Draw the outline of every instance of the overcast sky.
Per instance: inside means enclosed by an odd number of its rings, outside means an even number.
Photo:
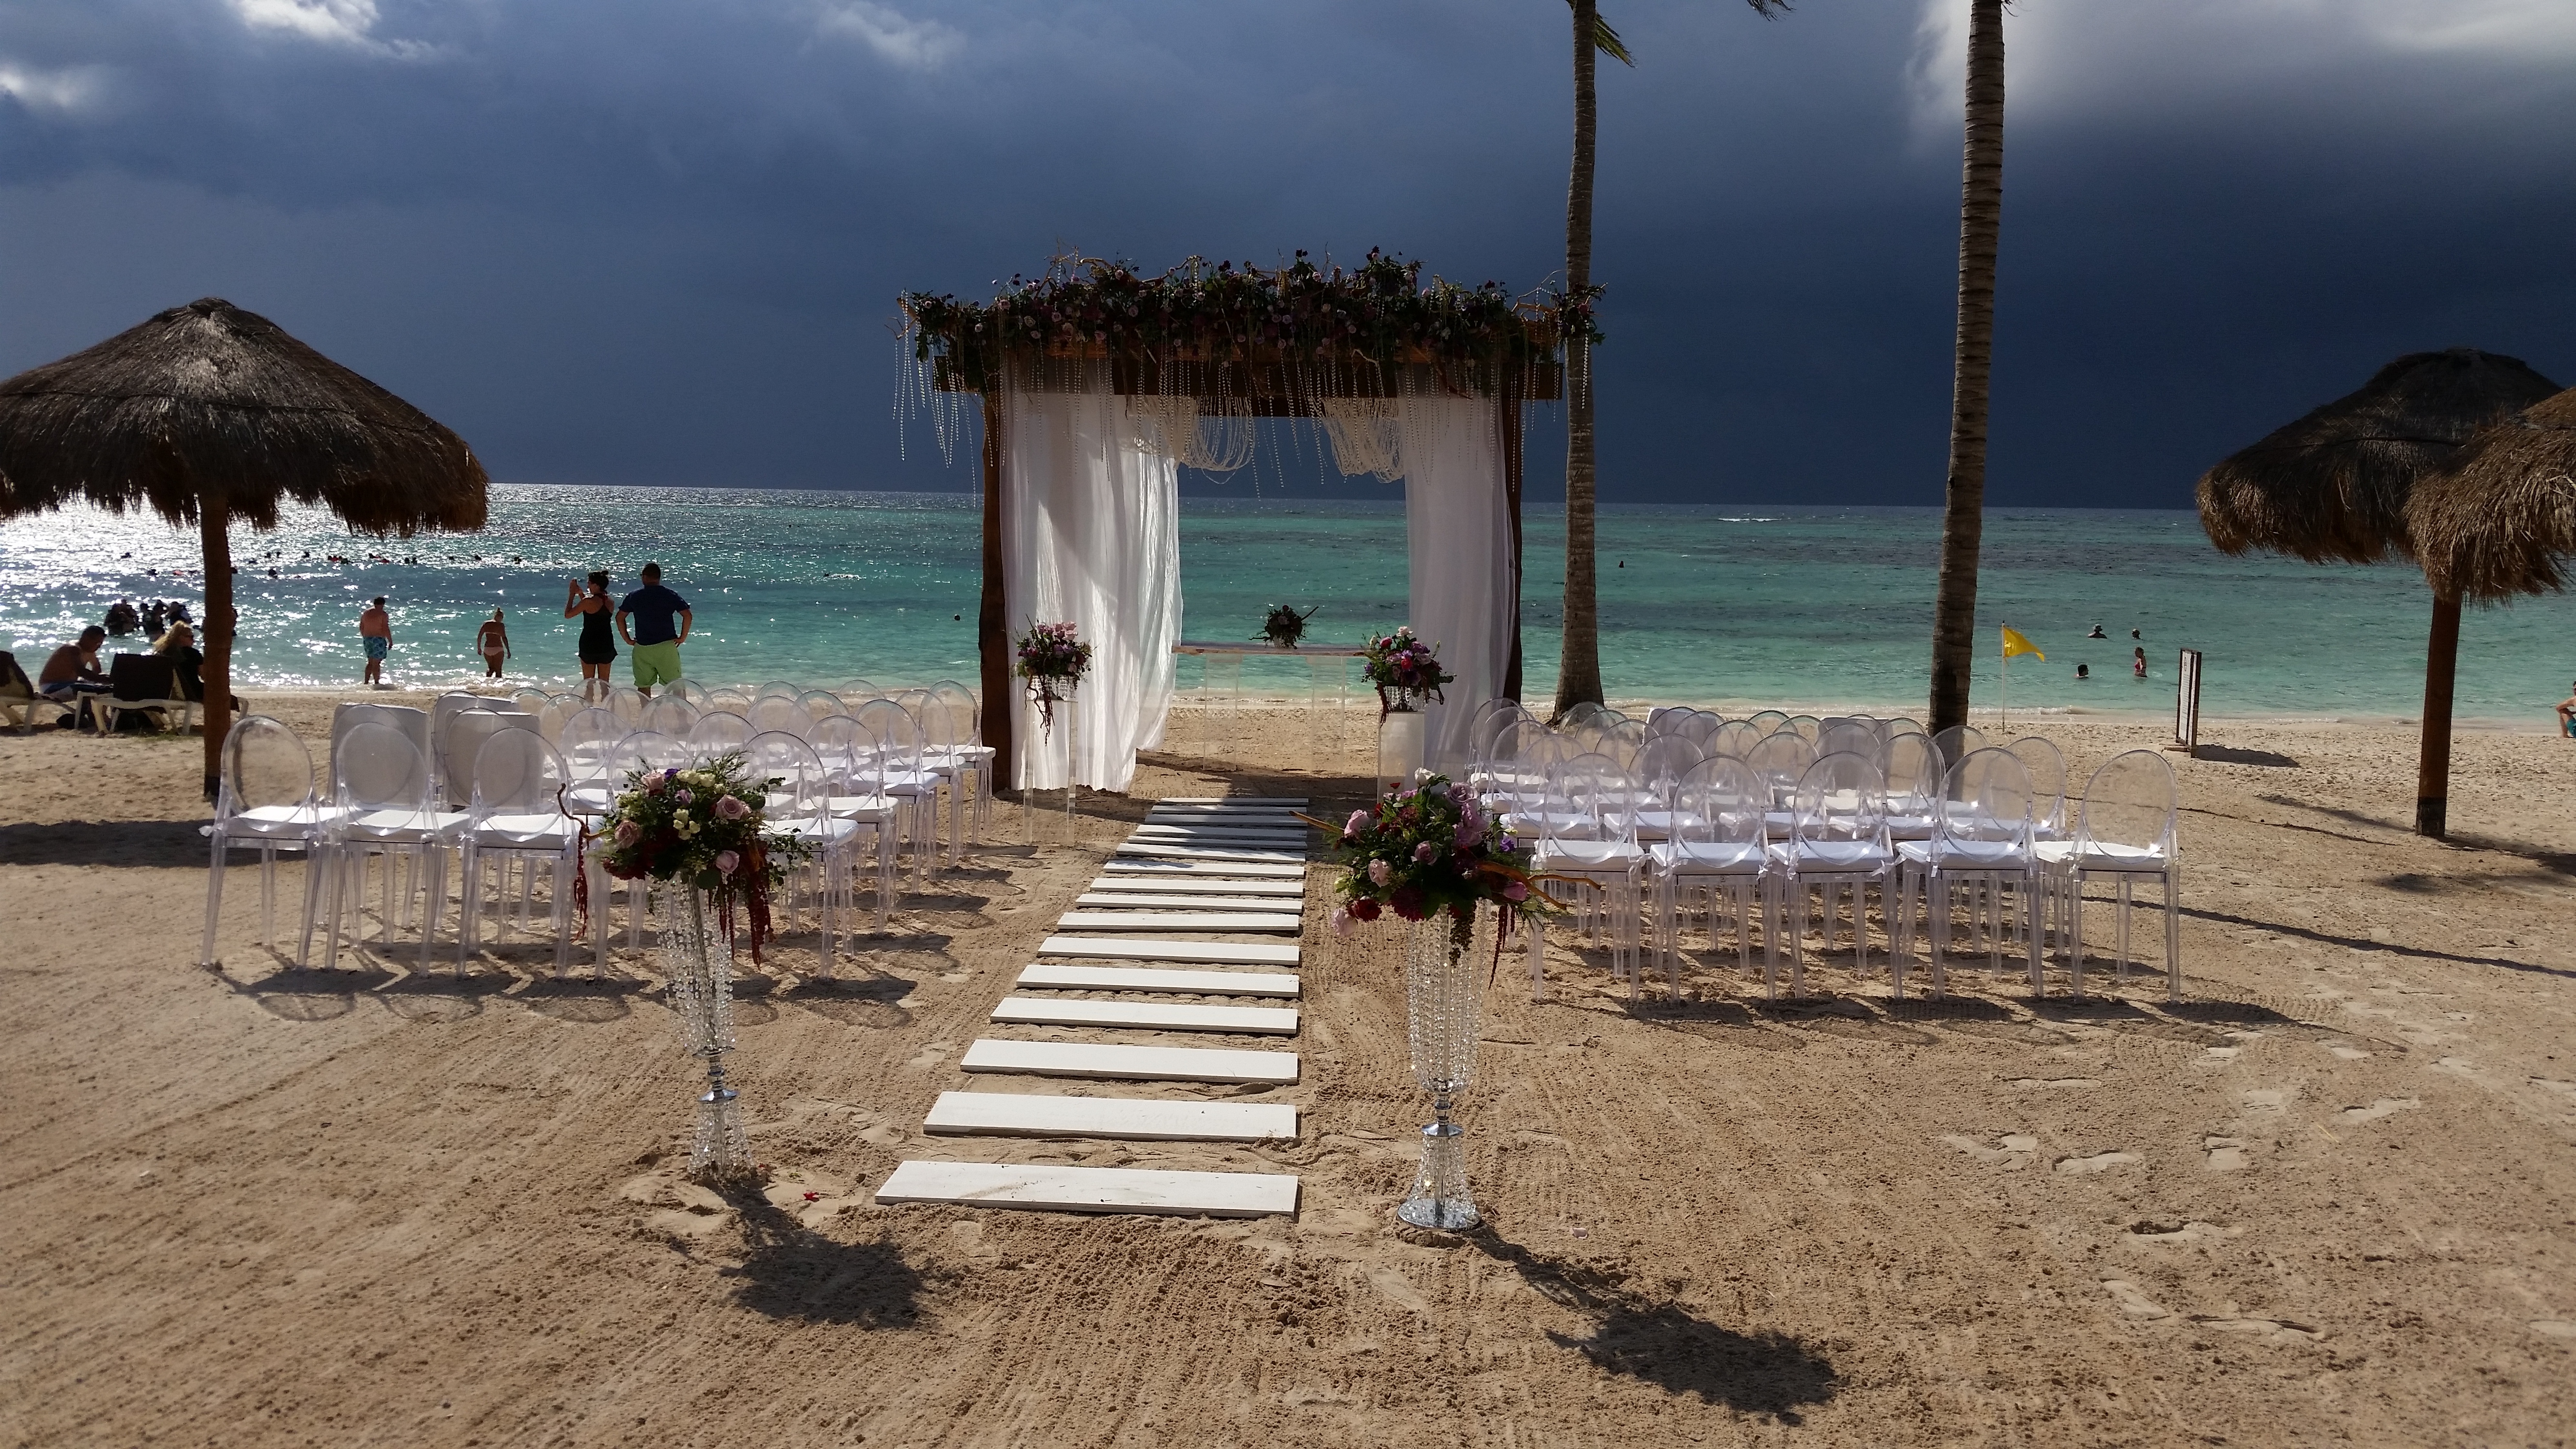
[[[0,374],[51,360],[197,295],[218,294],[268,316],[461,431],[501,481],[875,487],[971,487],[914,437],[905,462],[891,417],[898,290],[981,291],[1066,245],[1159,269],[1189,254],[1274,262],[1299,246],[1348,258],[1383,245],[1455,279],[1534,287],[1560,267],[1571,92],[1563,0],[1092,0],[0,0]],[[2181,507],[2201,468],[2410,350],[2475,344],[2576,382],[2576,2],[2554,0],[2022,0],[2007,25],[2009,105],[1991,499],[1998,503]],[[1639,66],[1603,66],[1596,278],[1608,286],[1601,371],[1604,496],[1631,501],[1937,503],[1945,462],[1965,0],[1810,0],[1768,22],[1735,0],[1608,0]],[[1532,438],[1533,475],[1562,460],[1554,435]]]

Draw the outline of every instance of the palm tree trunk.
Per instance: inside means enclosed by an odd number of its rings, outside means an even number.
[[[2447,837],[2447,783],[2452,731],[2453,701],[2461,609],[2460,600],[2434,597],[2422,712],[2415,828],[2418,834],[2438,839]]]
[[[1966,115],[1952,427],[1933,640],[1928,722],[1935,733],[1966,722],[1974,668],[1978,570],[1985,478],[1994,299],[2002,194],[2004,79],[2003,0],[1972,0],[1966,79]]]
[[[216,798],[220,781],[222,749],[229,729],[231,708],[230,663],[236,625],[228,534],[229,514],[227,503],[220,496],[205,499],[200,506],[201,541],[205,581],[201,679],[203,696],[204,788],[207,800]]]
[[[1588,342],[1578,335],[1568,340],[1566,374],[1568,434],[1566,481],[1567,545],[1560,673],[1552,714],[1559,717],[1576,704],[1603,700],[1598,655],[1598,621],[1595,567],[1595,436]],[[1572,0],[1574,71],[1574,143],[1567,218],[1567,286],[1575,293],[1589,287],[1596,140],[1595,61],[1599,21],[1595,0]]]
[[[1005,616],[1001,455],[1002,395],[997,387],[981,394],[981,409],[984,422],[981,578],[978,629],[981,696],[979,719],[983,743],[994,750],[987,789],[995,796],[1016,795],[1016,729],[1018,693],[1013,676],[1009,623]]]

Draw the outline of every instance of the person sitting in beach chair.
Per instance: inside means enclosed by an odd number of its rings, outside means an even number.
[[[39,692],[12,654],[0,651],[0,723],[15,724],[22,733],[31,733],[40,715],[53,719],[71,716],[72,709]]]
[[[106,674],[98,668],[97,652],[108,635],[104,627],[92,625],[85,629],[76,641],[59,647],[50,655],[37,680],[37,691],[58,703],[72,707],[77,722],[85,696],[107,692],[110,687]]]
[[[2571,694],[2570,698],[2557,705],[2556,710],[2563,736],[2576,739],[2576,694]],[[2571,689],[2576,691],[2576,684],[2571,684]]]

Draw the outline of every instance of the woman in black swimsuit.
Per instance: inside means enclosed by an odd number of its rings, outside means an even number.
[[[584,593],[581,581],[569,581],[569,594],[563,617],[583,619],[578,649],[584,684],[584,699],[604,698],[610,686],[609,671],[618,654],[612,625],[614,600],[607,593],[609,575],[604,571],[593,571],[588,577],[588,592]],[[599,684],[595,694],[591,682],[595,680]]]

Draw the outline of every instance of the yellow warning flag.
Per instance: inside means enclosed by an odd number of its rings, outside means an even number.
[[[2001,631],[2003,657],[2007,659],[2025,654],[2035,656],[2044,661],[2046,657],[2042,651],[2023,635],[2009,626],[2002,626]]]

